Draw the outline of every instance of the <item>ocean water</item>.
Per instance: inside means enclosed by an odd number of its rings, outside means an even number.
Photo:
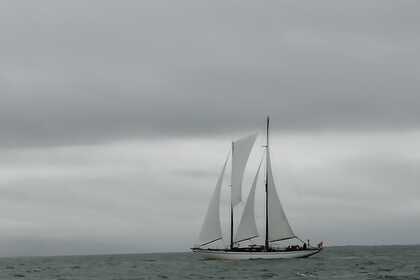
[[[376,247],[335,247],[327,248],[319,254],[308,259],[276,260],[224,261],[204,260],[190,253],[146,254],[90,256],[36,257],[0,258],[0,280],[17,279],[67,280],[86,279],[114,280],[161,279],[420,279],[420,246],[378,246]]]

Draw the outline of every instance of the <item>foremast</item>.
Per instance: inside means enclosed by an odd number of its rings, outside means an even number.
[[[232,197],[231,199],[231,203],[230,208],[231,206],[230,221],[230,249],[232,250],[234,246],[234,242],[233,240],[234,236],[233,233],[234,229],[233,212],[233,206]],[[232,142],[231,152],[233,158],[234,150],[234,142]],[[232,169],[233,167],[233,160],[232,162]],[[231,187],[232,189],[232,184]]]
[[[269,236],[268,238],[269,227],[268,222],[269,224],[268,213],[268,164],[269,158],[266,154],[265,183],[265,250],[268,251],[269,249]],[[266,133],[266,144],[265,148],[267,153],[268,153],[269,145],[269,116],[267,116]]]

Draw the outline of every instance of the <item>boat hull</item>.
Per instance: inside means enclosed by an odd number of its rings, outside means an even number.
[[[319,253],[323,248],[315,248],[313,249],[300,250],[292,251],[257,251],[235,251],[223,250],[201,249],[192,249],[194,253],[203,257],[206,259],[232,260],[238,260],[261,259],[281,259],[304,258]]]

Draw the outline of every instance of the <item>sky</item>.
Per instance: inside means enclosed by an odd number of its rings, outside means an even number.
[[[263,150],[265,117],[270,114],[272,126],[271,143],[274,175],[281,200],[292,227],[298,236],[331,245],[420,244],[420,112],[420,22],[418,1],[326,1],[80,1],[0,1],[0,256],[129,253],[186,251],[195,243],[216,180],[232,140],[257,131],[260,135],[250,158],[243,185],[244,201]],[[223,229],[227,232],[227,207],[222,208]],[[222,195],[224,203],[228,203],[228,175]],[[256,216],[262,230],[263,210],[261,206]],[[264,194],[261,183],[257,195],[257,207]]]

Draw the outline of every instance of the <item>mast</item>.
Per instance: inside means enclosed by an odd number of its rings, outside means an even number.
[[[230,249],[233,249],[233,207],[231,204],[231,218],[230,233],[231,237],[230,242]]]
[[[230,231],[230,235],[231,239],[230,240],[230,248],[232,251],[233,247],[233,237],[234,239],[233,234],[233,211],[232,196],[231,198],[231,214]],[[232,158],[233,158],[234,146],[234,142],[232,142]],[[232,166],[233,164],[233,160],[232,161]],[[231,187],[232,189],[232,184]]]
[[[266,154],[266,167],[265,190],[266,194],[265,199],[265,250],[267,251],[269,250],[268,223],[269,223],[268,218],[268,163],[269,158]],[[269,145],[269,116],[267,116],[266,133],[266,153],[268,153]]]

